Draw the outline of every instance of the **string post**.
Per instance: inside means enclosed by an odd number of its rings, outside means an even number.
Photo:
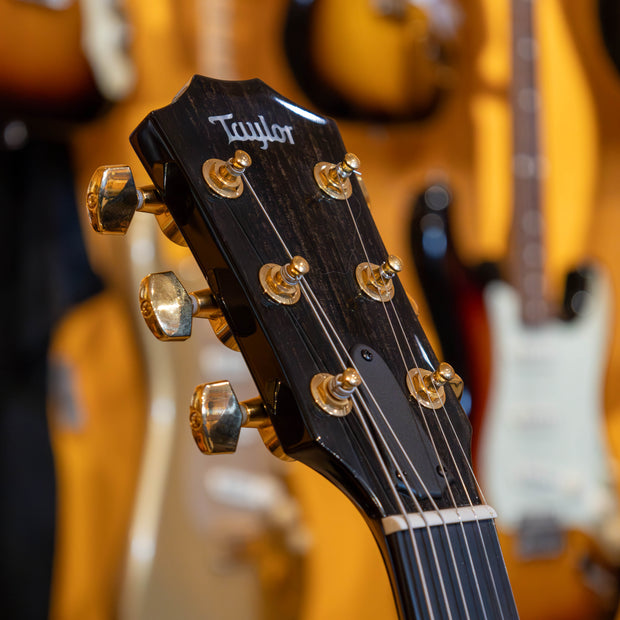
[[[364,293],[374,300],[384,302],[391,300],[393,298],[395,290],[392,280],[403,267],[402,259],[395,255],[389,255],[387,259],[380,265],[368,262],[360,263],[356,269],[356,279],[358,284]]]
[[[302,256],[294,256],[289,263],[282,266],[274,263],[267,263],[259,270],[259,279],[264,292],[273,300],[284,305],[291,305],[297,303],[301,296],[300,280],[308,273],[310,268],[308,263]]]
[[[210,189],[218,195],[227,198],[238,198],[243,193],[243,183],[242,176],[245,172],[252,162],[251,158],[248,153],[242,150],[236,150],[234,156],[226,161],[214,158],[206,160],[202,167],[203,177]]]
[[[320,189],[330,197],[343,200],[349,198],[352,193],[352,186],[349,178],[352,174],[357,173],[361,165],[359,158],[352,153],[346,153],[342,161],[337,164],[326,162],[320,162],[315,165],[314,170],[314,177],[316,182]]]
[[[407,376],[407,385],[411,395],[415,397],[418,402],[424,406],[433,409],[438,409],[443,407],[446,400],[446,396],[444,386],[451,385],[458,399],[463,393],[463,381],[459,375],[455,372],[451,365],[445,362],[441,362],[436,370],[432,371],[425,369],[415,368],[408,371]]]
[[[353,402],[352,395],[362,383],[361,375],[353,368],[348,368],[338,375],[334,375],[327,373],[319,373],[312,378],[310,388],[315,402],[322,410],[331,415],[338,417],[346,416],[352,409]]]

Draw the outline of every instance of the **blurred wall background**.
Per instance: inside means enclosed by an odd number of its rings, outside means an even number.
[[[43,617],[52,562],[51,616],[59,618],[164,617],[186,604],[182,617],[384,617],[394,613],[380,556],[358,513],[328,484],[296,464],[280,466],[253,438],[217,472],[193,453],[185,418],[192,384],[227,377],[203,375],[224,368],[251,397],[252,387],[238,359],[226,356],[221,345],[201,333],[194,344],[153,343],[138,314],[135,290],[144,270],[177,269],[188,283],[201,282],[189,257],[144,223],[125,238],[99,237],[89,229],[82,202],[91,173],[101,164],[131,164],[138,185],[149,183],[129,145],[128,134],[150,110],[167,104],[193,73],[234,80],[258,77],[298,103],[336,115],[346,146],[360,157],[374,215],[389,249],[404,259],[403,281],[420,306],[420,317],[436,348],[440,344],[414,268],[410,227],[414,203],[428,185],[439,183],[450,189],[453,242],[465,264],[502,260],[506,253],[511,213],[510,43],[511,21],[508,2],[473,0],[400,3],[401,18],[382,16],[379,2],[350,1],[150,0],[67,2],[68,8],[38,6],[45,3],[0,0],[0,90],[4,139],[1,196],[10,227],[5,248],[11,281],[4,304],[8,341],[4,346],[3,463],[3,564],[10,617]],[[617,239],[620,77],[604,38],[599,10],[603,10],[608,44],[620,26],[618,15],[604,3],[548,0],[535,4],[536,36],[540,51],[541,139],[549,169],[542,191],[551,297],[560,299],[566,272],[592,258],[604,265],[617,292],[620,280]],[[614,311],[604,396],[607,437],[614,459],[620,449],[618,313]],[[210,496],[196,506],[185,500],[212,480],[234,481],[238,471],[249,477],[263,498],[239,507],[228,496]],[[73,74],[83,90],[48,99],[43,77],[50,77],[50,92]],[[13,341],[29,342],[39,324],[35,363]],[[543,563],[536,574],[533,618],[541,579],[554,579]],[[30,423],[21,405],[37,394]],[[47,415],[50,421],[54,468],[47,438]],[[174,535],[185,533],[183,554]],[[75,285],[58,301],[67,282]],[[144,513],[153,517],[142,530]]]

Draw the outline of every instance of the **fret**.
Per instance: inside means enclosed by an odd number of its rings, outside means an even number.
[[[511,94],[513,153],[512,162],[513,184],[513,213],[509,252],[508,279],[519,293],[522,303],[522,320],[527,324],[539,324],[549,317],[550,309],[545,296],[546,290],[542,208],[540,192],[540,182],[546,171],[546,162],[539,152],[538,119],[540,108],[540,94],[537,87],[536,72],[536,63],[538,56],[538,46],[534,37],[533,18],[533,2],[529,0],[512,0],[512,85]]]

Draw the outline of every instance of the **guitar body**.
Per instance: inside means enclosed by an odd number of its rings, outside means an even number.
[[[454,41],[442,40],[433,29],[428,11],[409,1],[345,0],[292,0],[286,22],[285,43],[288,59],[296,79],[306,95],[320,110],[331,115],[378,120],[412,120],[424,118],[435,109],[451,82],[448,60]]]
[[[478,444],[478,473],[490,497],[501,512],[500,530],[510,541],[506,558],[522,616],[527,618],[527,601],[538,601],[530,606],[531,617],[585,618],[599,616],[609,602],[604,599],[608,594],[595,577],[596,549],[610,546],[605,537],[616,523],[617,500],[605,430],[603,404],[605,368],[609,344],[608,334],[611,315],[611,291],[605,273],[595,270],[583,312],[568,321],[553,319],[538,327],[525,326],[520,319],[520,302],[515,290],[502,281],[494,281],[485,288],[484,295],[492,345],[491,385]],[[567,594],[563,601],[553,600],[553,608],[541,606],[537,594],[539,583],[530,572],[535,569],[552,577]]]
[[[485,305],[491,331],[492,353],[492,376],[479,450],[479,471],[495,504],[502,507],[504,528],[514,530],[530,517],[554,517],[560,529],[578,528],[594,533],[615,508],[607,448],[604,437],[602,396],[608,345],[607,333],[610,317],[610,293],[608,281],[597,272],[583,313],[569,321],[556,319],[535,327],[525,326],[520,319],[520,301],[514,290],[502,281],[493,281],[484,290]],[[533,508],[544,505],[539,515]]]

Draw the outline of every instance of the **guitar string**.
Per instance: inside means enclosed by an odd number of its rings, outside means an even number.
[[[495,578],[484,537],[475,506],[472,501],[468,490],[462,477],[462,473],[456,462],[453,452],[450,448],[443,424],[439,416],[434,416],[438,427],[442,434],[445,443],[449,450],[450,456],[460,479],[461,485],[476,519],[475,520],[479,538],[493,589],[502,617],[504,617],[500,602],[500,598]],[[452,421],[447,412],[444,401],[442,408],[458,447],[476,487],[482,502],[487,505],[487,502],[481,487],[473,470],[472,464],[467,456],[461,439],[455,429]],[[411,344],[407,338],[405,329],[400,320],[398,313],[394,311],[395,316],[402,334],[409,350],[411,356],[417,366]],[[505,562],[502,554],[499,555],[505,568]],[[433,381],[436,392],[437,390],[437,384]],[[470,554],[469,546],[467,544],[468,554]],[[427,428],[430,435],[430,431],[427,424]],[[426,424],[426,417],[424,418]]]
[[[378,438],[382,440],[383,448],[387,453],[397,471],[398,476],[403,482],[412,501],[423,519],[428,534],[432,552],[440,582],[440,586],[449,617],[452,616],[441,572],[429,521],[426,513],[422,508],[413,491],[406,481],[406,477],[391,449],[383,437],[377,424],[362,397],[358,395],[361,405],[373,427]],[[354,401],[356,412],[364,428],[366,435],[386,477],[403,517],[408,525],[408,533],[416,554],[419,554],[414,532],[407,518],[407,512],[402,502],[390,475],[385,466],[384,459],[362,415],[360,404]],[[302,283],[307,289],[307,293],[310,308],[318,321],[332,349],[343,369],[348,366],[353,368],[361,375],[354,362],[347,353],[334,328],[330,323],[331,328],[335,337],[347,358],[347,362],[342,358],[323,321],[330,321],[318,303],[311,289],[307,283]],[[423,489],[433,504],[441,519],[442,518],[435,503],[418,471],[405,454],[406,459]],[[365,385],[371,400],[389,427],[388,423],[371,391]],[[425,582],[424,572],[418,561],[421,581]],[[427,598],[429,612],[433,616],[432,606]],[[321,312],[323,319],[317,311],[317,307]],[[404,453],[402,446],[400,450]]]
[[[394,313],[415,368],[419,367],[414,353],[397,311],[392,301],[381,299],[386,318],[389,324],[405,370],[406,375],[408,371],[408,366],[387,307],[388,302]],[[477,574],[463,522],[459,519],[459,524],[464,542],[476,589],[484,617],[487,617],[483,598]],[[452,450],[437,415],[434,415],[442,432],[444,442],[452,460],[454,467],[458,474],[463,488],[471,508],[473,509],[473,504],[467,490],[459,468],[454,457]],[[368,265],[370,265],[370,260],[366,246],[360,232],[348,198],[346,202],[349,214]],[[442,468],[441,460],[437,446],[426,416],[422,410],[421,404],[416,399],[420,415],[423,420],[434,450],[437,461]],[[453,506],[460,517],[457,504],[451,485],[447,484],[448,492]],[[449,534],[446,526],[446,538],[455,564],[454,554]],[[458,570],[455,570],[464,605],[467,610]],[[379,286],[373,270],[369,269],[375,284]],[[478,515],[474,510],[475,519],[478,523]],[[341,191],[345,190],[341,181]],[[443,408],[447,417],[447,412],[444,404]],[[401,445],[402,454],[406,454]],[[437,394],[437,387],[434,383],[435,390]]]
[[[424,521],[435,562],[439,566],[438,559],[427,516],[430,511],[423,511],[412,488],[408,484],[406,476],[392,450],[387,443],[380,430],[366,403],[362,401],[362,405],[378,437],[382,440],[384,448],[391,460],[410,497]],[[343,368],[347,366],[353,367],[361,375],[353,360],[347,352],[345,346],[339,338],[337,331],[326,316],[311,289],[308,286],[308,295],[312,297],[311,307]],[[448,537],[447,524],[428,488],[422,477],[410,459],[398,437],[394,432],[373,393],[367,388],[370,399],[376,408],[387,427],[405,459],[415,475],[423,490],[426,494],[434,510],[441,521]],[[330,335],[321,318],[317,313],[316,308],[318,308],[325,320],[329,323],[333,336]],[[341,358],[333,339],[335,339],[347,358],[347,363]],[[406,513],[403,513],[410,535],[414,537],[413,530],[410,525]],[[456,569],[456,561],[449,538],[447,539],[451,554],[451,558]],[[442,590],[445,594],[442,574],[438,571]],[[460,587],[460,578],[456,572],[457,581]],[[382,454],[376,453],[379,459],[383,458]],[[371,442],[373,437],[369,436]],[[462,586],[460,590],[462,594]]]
[[[502,618],[504,617],[501,608],[499,593],[497,587],[488,552],[482,531],[479,517],[464,480],[461,471],[456,462],[454,454],[451,448],[442,423],[442,418],[438,415],[434,415],[434,419],[442,435],[445,444],[448,448],[449,454],[460,481],[463,490],[467,498],[469,505],[475,516],[475,521],[477,530],[489,575],[495,596]],[[458,434],[448,413],[444,401],[442,408],[445,418],[448,422],[464,460],[477,488],[483,503],[487,503],[473,470],[470,462],[465,452],[461,439]],[[411,344],[407,338],[405,330],[398,314],[394,309],[395,316],[411,356],[417,366]],[[463,535],[471,562],[473,562],[469,545],[462,522],[460,524],[463,531]],[[480,592],[477,576],[474,574],[476,585],[482,601],[482,596]],[[430,430],[426,416],[423,417],[430,435]],[[437,393],[437,384],[433,381],[435,390]],[[449,493],[452,495],[451,488]]]
[[[489,574],[502,617],[504,617],[501,605],[499,605],[500,599],[499,593],[496,582],[494,573],[491,567],[490,560],[484,539],[481,527],[479,522],[477,522],[479,537],[481,542],[487,565],[489,569]],[[472,466],[467,459],[463,445],[449,416],[446,416],[451,429],[463,456],[467,462],[468,467],[476,483],[481,499],[484,504],[488,504],[474,474]],[[504,557],[500,550],[499,558],[504,569],[507,570],[507,569]],[[495,523],[493,523],[494,530],[496,528]]]
[[[450,451],[450,456],[456,469],[465,493],[476,518],[475,522],[479,540],[482,546],[482,550],[488,571],[488,573],[500,614],[502,619],[504,618],[503,612],[495,578],[491,565],[486,543],[483,535],[479,517],[463,480],[461,471],[457,468],[453,453]],[[436,416],[437,424],[446,443],[448,442],[440,417]],[[464,532],[468,554],[472,554],[467,539]],[[447,419],[449,419],[444,403],[442,407]],[[479,585],[476,578],[477,588]],[[463,527],[462,522],[460,527]]]
[[[473,572],[476,583],[476,588],[479,596],[481,600],[481,604],[483,613],[486,618],[486,613],[484,609],[484,604],[482,601],[481,594],[479,586],[477,579],[475,568],[473,565],[473,559],[471,556],[471,552],[469,548],[469,544],[465,533],[463,525],[461,521],[460,525],[463,534],[464,540],[467,550],[469,560],[472,567]],[[458,573],[456,573],[458,582],[459,582],[459,587],[463,600],[464,608],[468,616],[467,606],[465,601],[461,583],[458,577]],[[430,429],[426,420],[425,422],[429,436],[433,442],[433,444],[438,461],[439,463],[439,457],[437,449],[432,436],[430,433]],[[456,563],[453,552],[451,542],[446,528],[446,538],[450,548],[453,563]],[[458,515],[458,509],[453,495],[451,489],[449,491],[452,498],[453,503]],[[449,451],[451,452],[451,449],[447,441],[445,434],[442,428],[442,433],[444,437],[444,441],[445,441]],[[390,455],[394,464],[398,467],[396,460],[390,450]],[[379,410],[383,416],[385,421],[389,429],[389,424],[377,404]],[[413,493],[409,487],[410,496],[414,499],[412,493]],[[404,450],[400,444],[401,452],[402,450],[406,457],[406,454]],[[275,227],[271,221],[272,228],[274,228],[274,232],[276,232]],[[404,477],[401,470],[401,476],[404,481]],[[474,514],[478,519],[478,517],[474,509]],[[377,432],[380,433],[379,429],[375,427]],[[489,558],[488,557],[485,549],[485,557]],[[396,338],[396,336],[392,327],[393,334]],[[388,319],[391,324],[391,321],[388,314]],[[386,444],[385,448],[389,450],[389,448]],[[455,462],[453,454],[452,456],[453,462]],[[461,476],[462,485],[464,485],[464,483]],[[438,508],[435,503],[435,509],[438,510]],[[404,362],[404,358],[401,350],[401,357],[403,357]],[[419,475],[416,471],[416,474],[419,479]],[[282,240],[278,233],[278,237],[280,238],[281,242]],[[290,252],[287,251],[290,258]],[[360,241],[364,244],[360,237]],[[436,554],[435,559],[437,562]],[[402,324],[400,324],[400,325],[402,329]],[[411,463],[410,464],[415,471]],[[264,214],[268,217],[266,213]],[[326,331],[324,327],[322,328]],[[467,495],[469,499],[469,495],[467,494]],[[412,354],[411,348],[410,351]],[[417,509],[420,511],[420,508]],[[316,302],[316,298],[314,301]],[[372,416],[370,419],[372,420]],[[392,433],[394,435],[393,430]],[[471,506],[471,499],[470,504]],[[424,482],[420,480],[423,483]],[[445,528],[445,522],[444,525]],[[350,210],[350,205],[349,208]],[[462,445],[461,448],[462,450]],[[456,467],[456,462],[455,465]],[[457,470],[458,472],[458,467]],[[445,594],[445,589],[444,592]],[[259,202],[260,205],[260,201]]]
[[[467,549],[468,557],[472,566],[472,568],[474,576],[476,582],[476,586],[479,597],[481,598],[481,596],[480,590],[474,566],[473,565],[473,560],[471,556],[471,552],[469,548],[469,544],[467,540],[462,522],[460,524],[461,528],[463,531],[463,535],[464,539]],[[439,463],[439,458],[437,449],[433,438],[431,434],[430,433],[430,428],[428,427],[428,423],[424,416],[423,417],[429,433],[429,436],[431,439]],[[444,431],[442,427],[441,426],[442,434],[447,447],[450,452],[452,459],[456,466],[456,463],[454,457],[454,456],[451,451],[451,449],[447,441],[447,438]],[[452,548],[451,542],[448,534],[446,529],[446,536],[450,549],[453,562],[455,562],[454,554]],[[283,241],[283,240],[276,229],[272,221],[270,221],[270,223],[274,231],[280,240],[280,241],[285,248],[286,250],[286,247]],[[467,610],[467,606],[464,600],[464,594],[463,596],[462,586],[460,582],[460,579],[458,579],[460,592],[463,599],[463,603],[465,607],[466,613],[468,613]],[[464,485],[464,481],[463,481],[459,470],[459,477],[460,477],[467,496],[470,502],[470,505],[472,505],[471,500]],[[450,493],[454,505],[457,510],[457,515],[458,513],[458,508],[456,504],[451,488],[450,490],[449,489]],[[396,335],[390,319],[388,314],[387,313],[388,320],[392,329],[392,331],[396,340]],[[258,203],[261,204],[259,200],[248,181],[248,184],[256,198]],[[415,361],[415,356],[414,356],[410,346],[409,342],[407,342],[411,354]],[[389,453],[395,465],[397,465],[396,461],[394,458],[393,454]],[[399,345],[399,350],[404,363],[406,369],[406,364],[404,361],[404,357],[402,353],[402,351],[400,351],[400,347]],[[486,613],[484,609],[484,604],[481,599],[481,603],[484,614],[486,618]],[[358,232],[358,236],[363,247],[363,242],[360,235],[359,234],[359,229]],[[488,559],[488,555],[486,552],[486,548],[485,551],[485,558],[487,558],[487,564],[489,564]],[[347,202],[348,206],[353,220],[354,221],[350,207],[347,200]],[[402,328],[402,322],[401,324],[399,320],[399,324],[404,335],[404,331]],[[403,480],[404,483],[406,484],[404,477],[401,471],[401,476]],[[412,492],[409,488],[409,492],[412,498],[413,498]],[[268,218],[268,214],[265,212],[264,207],[261,206],[266,215]],[[401,445],[400,447],[404,454],[406,454],[404,450]],[[497,596],[497,592],[494,583],[494,589],[496,593],[496,597]],[[444,589],[442,585],[442,588],[444,592],[444,599],[445,597],[445,587]],[[436,552],[435,554],[435,560],[437,563]],[[474,515],[478,518],[476,513],[474,510]],[[287,251],[290,258],[291,256],[287,249]],[[461,450],[463,450],[462,445],[460,445]],[[385,420],[388,425],[388,429],[389,427],[389,423]],[[484,542],[483,539],[481,539],[483,544],[484,546]],[[386,445],[385,447],[389,450],[389,449]],[[416,476],[417,474],[419,478],[419,473],[418,475],[416,471]],[[441,425],[440,420],[438,423]],[[458,467],[456,467],[456,468],[458,472]],[[396,312],[396,316],[398,316],[397,314]],[[445,412],[445,408],[444,406],[444,410]],[[379,410],[380,412],[380,408],[378,408]],[[379,432],[377,428],[377,432]],[[419,507],[418,510],[420,511]],[[247,182],[247,177],[246,180]],[[365,252],[365,247],[364,250]],[[478,526],[479,528],[479,523]],[[490,570],[490,565],[489,568]],[[457,575],[458,577],[458,572]]]
[[[331,347],[344,370],[346,366],[317,312],[316,307],[320,308],[307,282],[302,279],[302,289],[313,299],[308,299],[310,308],[318,321]],[[283,248],[289,259],[293,257],[287,246],[249,180],[244,172],[242,176],[245,182]],[[419,570],[424,596],[431,619],[434,619],[434,614],[430,599],[430,595],[422,567],[421,558],[413,532],[409,527],[416,562]],[[407,512],[400,498],[389,473],[385,471],[386,478],[403,517],[408,524]],[[383,457],[370,434],[366,431],[372,448],[381,466],[385,467]],[[433,553],[442,585],[442,590],[449,617],[452,618],[447,597],[442,579],[437,556]],[[430,533],[430,525],[423,515],[429,533],[429,537],[434,552],[434,547]],[[418,506],[419,513],[424,515],[419,504]],[[415,472],[422,484],[424,484],[420,476]],[[418,503],[416,499],[412,496],[414,503]],[[401,478],[405,479],[401,470]],[[389,452],[389,446],[384,446]],[[368,391],[372,398],[372,392]],[[398,468],[398,463],[394,463]],[[340,343],[343,349],[345,347]],[[346,351],[345,355],[349,357]],[[376,404],[379,410],[381,408]]]
[[[469,613],[461,579],[457,566],[455,555],[448,527],[433,499],[432,504],[442,520],[450,555],[455,568],[455,573],[459,590],[465,611],[469,618]],[[388,309],[386,300],[380,294],[382,306],[405,370],[405,376],[408,370],[406,361]],[[482,595],[480,589],[476,572],[462,521],[459,521],[477,591],[484,617],[487,618]],[[359,242],[365,257],[367,266],[371,264],[368,252],[352,209],[349,198],[345,198],[345,202]],[[426,427],[427,434],[431,442],[439,468],[443,468],[435,440],[431,432],[426,416],[422,410],[421,404],[417,402],[418,409]],[[397,319],[415,366],[418,367],[418,365],[397,312],[391,299],[389,302]],[[395,433],[381,412],[390,431],[400,448],[403,455],[409,460],[407,454]],[[453,506],[460,517],[457,504],[451,486],[447,484],[448,492]],[[376,279],[374,269],[368,269],[375,284],[379,289],[379,284]],[[451,453],[451,447],[444,438],[447,449]],[[344,186],[340,179],[340,190],[344,193]],[[459,470],[453,457],[455,469]]]
[[[500,599],[488,552],[475,506],[472,501],[448,440],[440,416],[433,416],[440,430],[464,492],[475,517],[476,526],[489,576],[501,616],[504,617],[501,607]],[[474,473],[470,462],[466,455],[461,439],[457,434],[451,419],[447,412],[444,401],[442,408],[459,448],[477,488],[482,500],[486,505],[486,500]],[[472,567],[475,584],[483,611],[486,617],[483,599],[481,592],[476,569],[473,564],[470,546],[464,529],[464,525],[461,520],[459,523],[463,536],[469,560]],[[392,302],[390,301],[403,338],[406,344],[415,367],[419,367],[400,317]],[[347,203],[351,219],[356,229],[360,243],[363,247],[367,263],[371,263],[358,228],[348,198]],[[418,403],[422,419],[423,419],[429,436],[432,442],[438,462],[440,462],[438,451],[426,417],[421,410],[420,404]],[[405,368],[407,373],[407,366],[390,318],[385,301],[384,303],[385,311]],[[448,486],[449,493],[458,515],[458,508],[451,487]],[[373,271],[371,270],[372,277],[375,278],[375,284],[378,284]],[[437,384],[433,381],[435,392],[437,392]]]
[[[473,558],[472,558],[468,540],[465,533],[463,524],[464,523],[460,522],[460,528],[461,528],[470,563],[472,569],[478,595],[483,614],[485,618],[487,617],[484,604],[477,577],[476,570],[473,564]],[[402,453],[408,461],[413,470],[415,471],[415,469],[412,464],[409,460],[406,452],[391,428],[390,429],[389,423],[377,403],[375,403],[386,424],[392,433],[393,436],[400,448]],[[427,422],[425,418],[424,418],[427,429],[428,434],[433,444],[436,456],[438,462],[440,462],[438,451],[431,434],[430,429]],[[450,548],[452,560],[455,565],[455,572],[456,570],[456,560],[455,560],[451,542],[447,528],[446,529],[446,537],[448,544]],[[463,599],[463,603],[465,610],[466,614],[469,615],[462,588],[459,577],[458,576],[458,572],[456,572],[457,580],[459,584],[460,591]],[[458,508],[452,491],[448,486],[452,502],[458,514]],[[432,498],[431,499],[433,504],[440,518],[443,520],[443,518],[439,512],[437,506]],[[380,431],[371,416],[370,420],[371,418],[376,431],[379,435]],[[447,442],[447,438],[443,432],[445,442],[448,449],[451,453],[451,448]],[[390,450],[390,456],[397,467],[399,466]],[[406,368],[406,364],[404,361],[404,356],[400,350],[401,357]],[[314,302],[320,309],[320,306],[315,298]],[[391,320],[388,313],[387,318],[389,323],[391,324]],[[475,510],[472,511],[477,519],[478,516]],[[392,331],[395,338],[397,337],[392,326]],[[409,487],[409,492],[411,497],[413,498],[412,492]],[[363,242],[360,236],[360,241],[363,247]],[[417,478],[420,479],[419,475],[416,471]],[[344,346],[341,342],[340,344],[344,350]],[[471,499],[469,499],[469,495],[467,494],[469,500],[471,506]],[[402,479],[402,471],[399,469]],[[386,446],[386,448],[389,452],[389,447]],[[458,472],[458,469],[455,462],[455,466]],[[446,528],[445,520],[443,524]],[[395,310],[396,317],[398,315]],[[452,454],[452,458],[454,462],[454,458]],[[422,480],[420,480],[422,484],[424,484]],[[366,255],[368,263],[368,256]],[[335,332],[334,328],[331,329]],[[400,324],[402,329],[402,322],[401,324]],[[426,490],[426,491],[428,495],[428,490]],[[461,481],[463,482],[461,476]],[[350,211],[350,205],[349,208]],[[336,336],[337,339],[337,333]]]
[[[471,506],[473,507],[472,503],[466,488],[460,472],[456,466],[456,462],[452,453],[449,445],[447,441],[447,438],[444,431],[440,420],[437,421],[439,425],[447,447],[450,452],[451,457],[459,474],[460,479]],[[476,581],[476,585],[479,596],[481,597],[481,595],[479,587],[475,573],[475,569],[473,566],[473,560],[471,556],[471,552],[469,546],[464,530],[463,524],[461,521],[460,525],[463,532],[464,539],[467,549],[469,559],[471,564],[474,571],[474,577]],[[438,461],[440,460],[436,446],[432,436],[430,433],[430,428],[428,427],[428,423],[425,417],[423,416],[427,429],[429,436],[433,442],[433,445]],[[284,247],[286,247],[281,237],[275,228],[272,221],[270,223],[271,225]],[[454,505],[457,510],[458,515],[458,508],[456,507],[456,503],[451,489],[449,489],[450,494]],[[396,335],[395,333],[388,313],[387,316],[388,320],[392,328],[393,333],[396,339]],[[409,342],[407,341],[409,348],[410,353],[415,361],[415,356],[414,356]],[[395,313],[399,321],[399,325],[404,335],[404,330],[396,312]],[[487,565],[489,565],[489,571],[490,567],[488,559],[488,555],[485,548],[484,550],[485,556],[487,559]],[[456,437],[459,442],[459,446],[462,452],[463,448],[457,435]],[[362,240],[358,229],[358,236],[363,247],[363,240]],[[459,587],[461,591],[461,595],[463,596],[462,587],[459,579]],[[397,465],[396,461],[392,453],[390,455],[395,464]],[[451,425],[452,423],[447,415],[447,411],[445,411],[445,405],[444,407],[444,411]],[[347,201],[350,213],[353,220],[354,221],[350,206]],[[481,531],[480,532],[481,540],[484,547],[484,542]],[[446,533],[447,539],[450,546],[451,547],[450,540],[448,536],[447,531]],[[451,553],[453,561],[455,561],[454,556],[452,549],[451,549]],[[401,359],[402,357],[406,368],[406,364],[404,361],[404,357],[401,350]],[[481,604],[483,608],[483,612],[486,616],[484,609],[484,605],[481,600]],[[497,591],[495,587],[494,580],[493,582],[494,588],[497,597]],[[255,196],[259,205],[260,203],[259,198]],[[409,489],[411,495],[413,500],[412,490]],[[402,479],[404,480],[404,477],[400,471]],[[476,513],[474,509],[474,515],[478,518]],[[452,426],[454,434],[456,432]],[[403,452],[404,454],[404,449],[400,446]],[[385,420],[388,425],[389,428],[389,423]],[[379,431],[376,427],[376,431],[379,432]],[[480,528],[479,523],[477,528]],[[466,609],[466,604],[464,601],[464,603]],[[289,257],[291,256],[289,251]],[[417,510],[420,510],[419,506]],[[268,217],[266,213],[264,214]],[[389,450],[387,446],[385,447]],[[468,464],[469,466],[469,462],[467,460]],[[364,250],[365,252],[365,247]],[[405,338],[406,340],[406,335]],[[399,349],[400,351],[400,346]],[[471,470],[471,465],[470,468]],[[476,483],[477,485],[477,480]],[[418,475],[419,478],[419,474]]]
[[[384,421],[390,430],[400,449],[403,454],[429,497],[434,508],[442,522],[446,535],[446,541],[448,544],[452,562],[455,568],[455,573],[464,608],[467,615],[469,618],[469,613],[466,602],[462,585],[458,571],[456,568],[457,564],[447,526],[441,514],[437,505],[426,488],[421,477],[409,459],[402,445],[394,433],[389,424],[385,415],[381,410],[380,406],[374,401],[375,405],[383,418]],[[397,469],[404,484],[407,488],[409,495],[417,506],[418,511],[424,518],[429,534],[429,539],[436,564],[439,565],[439,563],[431,533],[428,522],[419,504],[418,505],[413,490],[408,485],[404,474],[400,468],[397,460],[387,444],[383,446],[389,453],[390,458]],[[280,240],[289,257],[292,257],[291,253],[286,247],[286,245],[276,229],[275,226],[268,215],[246,177],[246,181],[251,190],[254,195],[257,202],[261,207],[275,233]],[[444,598],[447,601],[445,589],[445,585],[443,583],[443,578],[440,571],[438,569],[438,574],[440,578],[440,584]],[[368,412],[369,418],[375,427],[375,429],[379,436],[381,432],[376,425],[369,411]],[[472,571],[476,572],[473,564],[473,560],[471,557],[471,553],[469,551],[469,556],[472,567]],[[316,307],[320,307],[315,297],[312,301]],[[435,452],[438,462],[440,461],[436,446],[434,446]],[[455,501],[450,489],[450,492],[454,506],[457,508]],[[430,431],[427,424],[427,428],[431,441],[433,441],[432,435],[430,435]],[[324,332],[328,335],[327,331],[323,323],[322,326]],[[485,616],[484,605],[481,601],[481,605]],[[378,458],[382,459],[383,458],[381,454],[377,453]],[[345,350],[344,345],[339,341],[340,346]],[[340,357],[340,361],[345,368],[345,364]],[[353,361],[349,357],[350,365],[353,364]],[[334,346],[332,341],[332,346],[337,353],[335,345]],[[313,295],[311,290],[308,286],[308,291]],[[467,540],[465,537],[466,546],[468,547]],[[479,596],[481,596],[479,588],[478,589]],[[329,318],[325,317],[328,322],[329,322]],[[388,477],[388,480],[391,485],[391,481]],[[335,329],[331,326],[333,330],[335,334]],[[406,514],[404,514],[407,524]],[[374,396],[370,395],[374,400]],[[462,523],[460,528],[463,528]],[[316,318],[320,320],[318,316]]]
[[[489,576],[501,616],[504,617],[501,608],[500,599],[488,552],[480,524],[480,520],[455,458],[444,429],[440,415],[433,416],[440,431],[455,469],[459,477],[461,485],[475,517],[476,526]],[[461,440],[455,430],[451,419],[447,412],[444,401],[442,405],[443,412],[451,427],[461,452],[478,489],[482,500],[486,505],[486,500],[481,490],[469,460],[466,455]],[[473,574],[476,588],[485,618],[486,614],[476,568],[474,566],[470,545],[462,521],[459,522]],[[400,317],[394,306],[393,302],[389,301],[415,367],[419,367]],[[356,229],[359,241],[364,249],[367,263],[371,263],[358,228],[348,198],[347,203],[351,219]],[[434,448],[438,462],[440,462],[438,451],[426,417],[422,412],[418,402],[421,415]],[[393,328],[385,302],[384,303],[386,317],[390,323],[395,340],[400,352],[406,372],[407,366],[396,335]],[[448,485],[448,490],[458,515],[458,508],[451,487]],[[436,394],[438,385],[433,381]],[[373,279],[375,274],[371,269]],[[375,284],[378,284],[375,277]]]

